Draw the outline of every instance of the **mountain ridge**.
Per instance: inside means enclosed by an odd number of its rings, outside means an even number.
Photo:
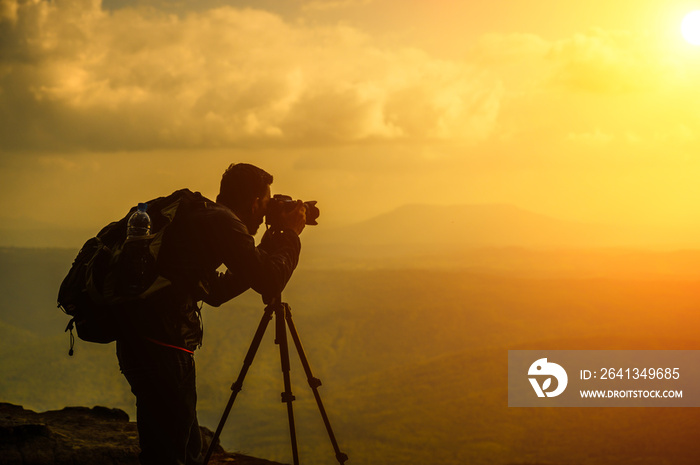
[[[342,243],[369,245],[389,244],[398,245],[459,245],[465,247],[527,247],[550,248],[575,247],[641,246],[663,242],[665,238],[654,231],[647,230],[643,236],[635,228],[562,219],[524,209],[511,204],[496,203],[492,204],[466,204],[440,205],[415,203],[404,205],[361,222],[327,231],[313,239],[321,244]]]

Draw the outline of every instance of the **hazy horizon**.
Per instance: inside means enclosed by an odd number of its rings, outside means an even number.
[[[623,248],[643,250],[684,250],[700,248],[700,229],[688,228],[681,230],[659,226],[642,228],[616,224],[573,221],[522,209],[510,204],[466,204],[442,205],[415,203],[404,205],[362,220],[345,224],[326,224],[326,208],[322,204],[318,226],[308,226],[302,236],[302,242],[307,245],[306,250],[322,245],[335,245],[341,248],[345,245],[384,245],[389,246],[432,245],[437,249],[448,246],[461,248],[510,247],[557,249],[578,248]],[[0,247],[57,248],[78,248],[105,225],[96,223],[90,227],[60,228],[56,224],[18,220],[12,221],[5,219],[0,225]],[[262,227],[258,234],[258,240],[265,231]],[[120,217],[114,217],[108,221],[117,221]]]

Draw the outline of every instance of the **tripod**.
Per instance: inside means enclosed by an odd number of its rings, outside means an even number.
[[[307,381],[312,390],[338,461],[341,465],[348,460],[348,456],[340,451],[318,391],[318,387],[322,384],[320,379],[313,377],[311,370],[293,321],[289,305],[281,301],[281,294],[268,303],[244,360],[243,365],[237,379],[231,387],[232,392],[216,431],[207,450],[203,465],[207,465],[238,393],[242,390],[243,381],[255,356],[268,325],[274,313],[276,326],[275,343],[279,345],[285,392],[281,394],[282,402],[287,404],[287,408],[294,465],[299,465],[296,435],[292,403],[295,399],[291,391],[290,366],[289,353],[287,341],[287,327],[291,335],[307,377]]]

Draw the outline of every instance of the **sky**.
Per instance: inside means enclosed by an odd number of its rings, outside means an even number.
[[[679,27],[685,14],[700,7],[700,0],[591,0],[583,3],[554,0],[495,0],[487,3],[450,0],[143,0],[0,0],[0,231],[0,245],[23,245],[5,231],[26,228],[98,230],[104,223],[123,216],[134,204],[186,187],[215,198],[222,172],[232,162],[251,162],[274,174],[273,192],[319,202],[322,225],[335,226],[361,221],[406,204],[420,203],[442,205],[500,203],[567,220],[686,231],[700,230],[700,85],[700,48],[684,41]],[[50,234],[29,240],[30,245],[56,245]]]

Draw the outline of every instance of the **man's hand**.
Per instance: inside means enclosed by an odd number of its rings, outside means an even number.
[[[306,207],[302,200],[297,200],[295,208],[288,212],[280,214],[281,222],[281,227],[284,229],[290,229],[298,235],[300,235],[306,224]]]

